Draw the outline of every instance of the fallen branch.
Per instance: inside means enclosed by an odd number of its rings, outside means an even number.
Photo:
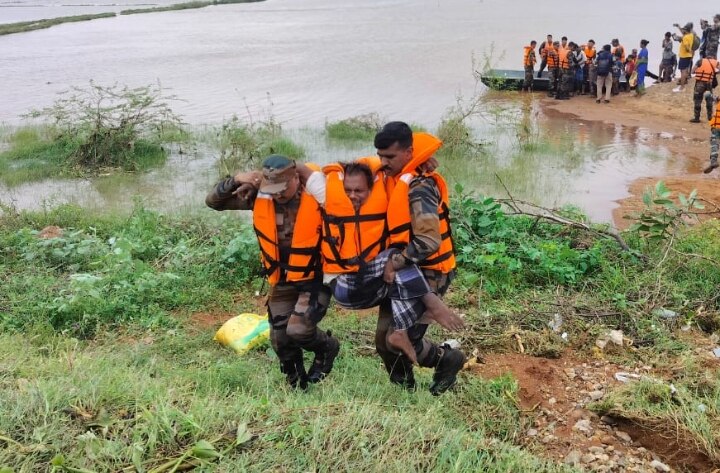
[[[581,230],[601,236],[613,238],[624,251],[631,252],[630,248],[617,231],[611,228],[607,229],[595,228],[583,222],[576,221],[560,215],[554,210],[526,201],[515,199],[500,177],[496,173],[496,177],[500,182],[504,188],[509,198],[507,199],[497,199],[498,202],[511,209],[511,215],[522,215],[529,216],[572,228]],[[524,210],[528,207],[534,211]]]

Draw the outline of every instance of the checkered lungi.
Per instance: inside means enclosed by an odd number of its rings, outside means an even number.
[[[384,269],[389,259],[397,250],[390,249],[382,252],[375,258],[366,264],[359,272],[343,274],[337,277],[331,285],[333,289],[333,295],[340,306],[351,309],[365,309],[379,305],[384,298],[390,298],[393,315],[393,327],[397,330],[406,330],[413,326],[426,310],[421,298],[432,291],[421,270],[415,265],[408,266],[396,272],[395,283],[388,285],[383,280]]]

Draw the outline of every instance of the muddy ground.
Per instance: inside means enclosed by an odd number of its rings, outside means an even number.
[[[566,101],[559,101],[549,98],[542,98],[544,110],[550,114],[559,114],[582,120],[604,122],[610,124],[643,129],[647,144],[666,148],[684,162],[676,174],[666,175],[661,174],[642,176],[631,183],[628,190],[630,196],[619,201],[619,205],[613,212],[615,225],[622,229],[628,227],[630,223],[624,216],[643,207],[642,195],[645,188],[653,185],[659,180],[664,180],[670,190],[687,194],[696,188],[701,197],[715,203],[720,203],[720,172],[717,170],[707,176],[701,172],[709,162],[709,143],[710,129],[705,119],[706,115],[704,104],[699,125],[688,122],[693,115],[693,80],[683,90],[676,93],[671,90],[677,85],[673,83],[656,84],[648,88],[644,96],[638,97],[632,92],[612,97],[610,104],[598,103],[586,96],[579,96]]]

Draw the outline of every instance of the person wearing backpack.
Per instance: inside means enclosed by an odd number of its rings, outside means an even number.
[[[700,49],[700,55],[702,58],[709,57],[717,58],[718,44],[720,40],[720,14],[716,14],[713,18],[713,26],[709,26],[706,21],[706,26],[703,30],[703,40]]]
[[[601,102],[603,87],[605,88],[605,103],[609,103],[612,86],[612,76],[611,74],[613,62],[613,56],[611,52],[611,46],[607,43],[597,55],[596,63],[597,79],[597,95],[596,104]]]
[[[700,47],[700,40],[693,31],[693,23],[689,22],[682,28],[677,24],[673,25],[680,29],[681,35],[673,34],[673,40],[680,42],[679,51],[678,55],[679,59],[678,67],[681,73],[678,85],[672,92],[678,92],[682,91],[688,80],[692,66],[692,62],[695,51]]]

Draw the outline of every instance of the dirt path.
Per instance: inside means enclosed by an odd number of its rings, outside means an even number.
[[[720,202],[720,173],[716,171],[709,175],[702,174],[702,169],[707,165],[709,157],[709,128],[706,121],[696,124],[688,122],[693,112],[692,85],[687,86],[683,92],[673,93],[674,83],[654,84],[643,97],[636,97],[634,93],[624,93],[612,98],[611,104],[598,104],[593,100],[586,97],[576,97],[567,101],[556,101],[552,99],[542,99],[544,110],[550,115],[555,114],[590,121],[598,121],[646,130],[648,144],[664,147],[684,162],[676,174],[668,175],[659,174],[639,177],[629,187],[630,196],[619,201],[620,206],[613,211],[614,222],[618,228],[626,228],[630,224],[623,216],[642,207],[642,193],[645,188],[653,185],[659,180],[664,180],[672,191],[687,193],[696,188],[700,196],[714,202]],[[703,104],[703,116],[705,112]]]

